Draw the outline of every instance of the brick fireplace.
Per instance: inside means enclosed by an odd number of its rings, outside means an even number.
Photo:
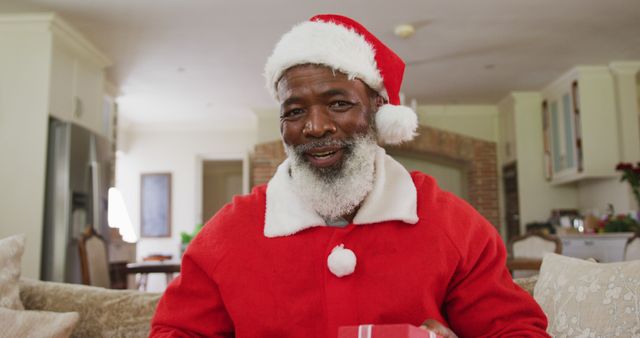
[[[467,198],[470,204],[474,207],[498,229],[500,225],[498,195],[497,156],[495,143],[421,125],[418,130],[418,135],[412,142],[392,147],[385,147],[391,155],[395,153],[412,156],[416,158],[440,158],[449,162],[454,162],[466,173]],[[278,166],[286,157],[281,140],[256,145],[252,159],[252,186],[268,182]]]

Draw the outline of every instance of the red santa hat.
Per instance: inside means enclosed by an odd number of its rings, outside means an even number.
[[[265,66],[265,75],[268,89],[277,100],[276,84],[286,70],[294,66],[304,64],[318,64],[327,66],[346,74],[352,79],[357,77],[386,99],[387,103],[380,107],[376,115],[376,124],[379,141],[388,144],[396,144],[413,139],[418,124],[416,114],[408,107],[400,105],[400,91],[405,65],[401,58],[379,40],[363,26],[350,18],[338,15],[326,14],[314,16],[308,21],[296,25],[282,37],[275,47]]]

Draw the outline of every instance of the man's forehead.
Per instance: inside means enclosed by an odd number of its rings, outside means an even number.
[[[315,72],[319,71],[326,74],[331,73],[336,80],[346,80],[356,82],[360,84],[370,93],[377,93],[368,86],[365,82],[358,78],[352,78],[347,74],[339,70],[330,67],[325,65],[315,64],[302,64],[300,65],[296,65],[287,69],[282,76],[278,81],[276,85],[276,90],[279,92],[285,82],[288,84],[289,76],[293,72],[297,73],[306,71]],[[302,82],[304,82],[305,78],[302,78]],[[282,92],[277,94],[283,94]]]
[[[325,65],[319,64],[314,64],[309,63],[305,64],[301,64],[290,67],[283,72],[282,75],[278,81],[278,84],[290,74],[295,71],[316,71],[327,72],[327,73],[331,72],[334,76],[339,78],[344,77],[348,78],[349,75],[341,71]]]

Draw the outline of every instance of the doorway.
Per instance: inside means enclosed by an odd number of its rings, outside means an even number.
[[[204,160],[202,168],[202,215],[205,222],[218,212],[224,205],[230,202],[234,196],[243,193],[243,161],[239,160]]]
[[[505,207],[506,227],[506,235],[507,240],[516,237],[520,235],[519,201],[517,167],[515,162],[504,166],[502,170],[503,175]]]

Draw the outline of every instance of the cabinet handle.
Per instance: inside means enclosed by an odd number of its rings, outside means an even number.
[[[74,96],[74,102],[73,113],[75,118],[81,118],[82,114],[82,102],[80,98],[76,96],[75,98]]]

